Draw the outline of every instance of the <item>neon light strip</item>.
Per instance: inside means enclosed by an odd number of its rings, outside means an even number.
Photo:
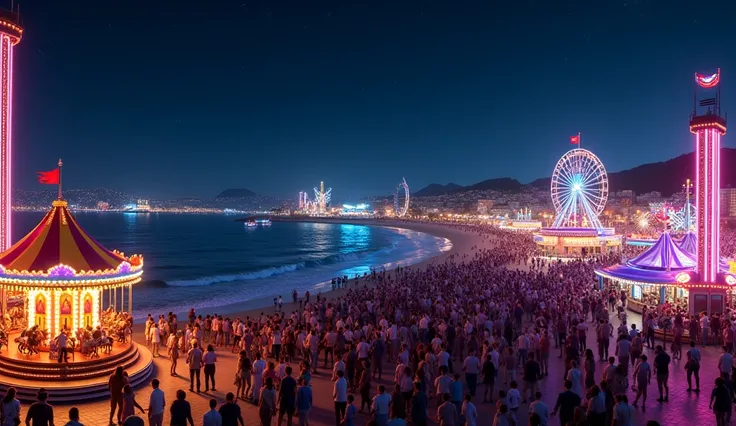
[[[701,143],[700,138],[701,134],[699,131],[695,133],[696,137],[696,198],[697,220],[697,227],[698,235],[704,235],[703,223],[704,219],[703,199],[701,191],[703,190],[703,183],[700,178],[701,160]],[[697,268],[699,273],[702,273],[703,262],[701,261],[701,257],[703,254],[703,238],[698,238],[696,246],[696,254]]]
[[[720,256],[719,255],[720,249],[719,245],[720,225],[720,168],[720,135],[716,129],[711,129],[711,139],[714,158],[713,165],[713,201],[712,205],[713,218],[711,238],[711,243],[712,257],[711,261],[712,269],[711,268],[712,280],[709,282],[715,282],[717,276]]]
[[[704,241],[703,266],[702,274],[704,282],[710,279],[709,263],[710,245],[708,234],[710,231],[710,195],[710,158],[708,134],[707,129],[703,133],[703,145],[704,149],[703,164],[704,192],[704,233],[703,237]]]
[[[0,48],[2,51],[0,61],[0,131],[0,142],[2,153],[0,157],[0,172],[2,181],[0,185],[0,249],[5,250],[10,247],[10,210],[11,186],[10,182],[9,131],[10,124],[8,111],[9,83],[9,58],[11,54],[11,50],[10,37],[4,34],[0,35]]]
[[[7,229],[5,237],[6,239],[6,246],[2,248],[5,250],[13,245],[12,234],[12,149],[12,127],[13,93],[13,76],[14,72],[13,63],[13,47],[10,43],[10,39],[8,36],[9,50],[8,87],[9,88],[8,105],[7,133],[8,137],[6,165],[8,173],[7,175],[9,192],[7,198]]]

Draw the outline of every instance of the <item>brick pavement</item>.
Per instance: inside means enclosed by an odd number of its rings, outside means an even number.
[[[702,424],[714,424],[714,416],[707,408],[710,391],[717,376],[717,361],[719,353],[714,347],[702,351],[701,384],[702,391],[698,394],[685,392],[687,387],[684,369],[684,360],[674,361],[671,366],[670,385],[670,403],[656,403],[657,392],[655,379],[649,387],[649,396],[644,413],[641,407],[636,410],[636,425],[643,425],[648,420],[657,420],[663,425],[676,425],[683,424],[684,419],[697,419]],[[224,402],[225,392],[234,391],[233,378],[236,355],[223,348],[217,351],[218,357],[216,376],[218,391],[205,394],[188,393],[187,398],[192,404],[195,424],[200,425],[210,397]],[[315,402],[310,421],[311,426],[329,426],[335,424],[332,402],[332,384],[327,370],[321,370],[313,379]],[[176,389],[189,390],[188,373],[184,360],[180,359],[178,370],[180,377],[172,377],[168,374],[169,362],[166,358],[154,358],[156,369],[152,377],[158,378],[169,402],[174,401]],[[563,365],[553,348],[550,364],[550,375],[540,382],[544,402],[548,404],[551,411],[562,386]],[[79,404],[83,424],[90,426],[106,426],[110,406],[107,401]],[[490,425],[495,411],[493,405],[476,402],[479,412],[480,425]],[[258,425],[257,408],[251,404],[240,401],[247,426]],[[148,385],[136,389],[137,401],[146,408],[151,389]],[[385,365],[383,381],[373,381],[374,388],[377,384],[392,385],[389,381],[393,371],[392,366]],[[66,421],[68,406],[57,406],[57,419]],[[519,426],[526,425],[527,404],[523,404],[520,411],[523,415]],[[587,341],[591,346],[595,341],[594,331],[590,330]],[[635,314],[629,314],[629,323],[641,323]],[[597,363],[596,377],[600,377],[604,363]],[[358,425],[364,425],[369,417],[365,415],[358,419]],[[433,400],[430,406],[430,414],[434,416],[435,408]],[[550,425],[559,425],[559,419],[550,419]],[[632,402],[635,395],[629,388],[628,394]],[[653,352],[645,350],[649,358],[653,360]],[[164,422],[168,425],[168,409]],[[613,319],[614,326],[618,326],[618,321]]]

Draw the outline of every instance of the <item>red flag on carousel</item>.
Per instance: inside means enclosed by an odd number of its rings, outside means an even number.
[[[40,184],[53,184],[58,185],[60,182],[60,174],[59,167],[50,171],[44,172],[37,172],[37,176]]]
[[[570,136],[570,143],[573,144],[579,144],[580,142],[580,136],[578,135],[573,135],[575,136]]]

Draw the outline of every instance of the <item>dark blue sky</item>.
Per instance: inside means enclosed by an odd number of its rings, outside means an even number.
[[[727,0],[700,3],[690,0],[340,1],[86,1],[33,0],[20,3],[25,32],[15,60],[15,182],[21,188],[36,188],[35,171],[52,169],[59,155],[65,159],[65,186],[80,188],[103,186],[151,196],[211,196],[228,187],[246,187],[263,194],[291,195],[324,181],[338,198],[390,193],[403,175],[415,191],[432,182],[467,184],[494,177],[512,176],[524,182],[549,175],[559,157],[569,148],[568,136],[582,131],[582,146],[594,150],[611,172],[669,158],[693,150],[686,122],[692,107],[693,72],[722,67],[724,110],[736,104],[736,2]],[[728,134],[723,143],[736,147]]]

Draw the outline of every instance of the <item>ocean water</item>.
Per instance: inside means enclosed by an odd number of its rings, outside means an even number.
[[[313,293],[330,290],[332,277],[368,273],[372,270],[415,264],[451,248],[451,241],[424,233],[404,229],[347,224],[334,224],[275,222],[270,226],[247,228],[233,216],[208,214],[139,214],[74,212],[75,218],[88,233],[109,249],[117,249],[127,254],[142,254],[144,258],[144,281],[134,287],[134,313],[136,317],[173,311],[178,312],[193,308],[207,308],[279,295],[288,301],[294,288],[301,294],[308,289]],[[42,217],[42,213],[14,212],[14,240],[30,231]]]

